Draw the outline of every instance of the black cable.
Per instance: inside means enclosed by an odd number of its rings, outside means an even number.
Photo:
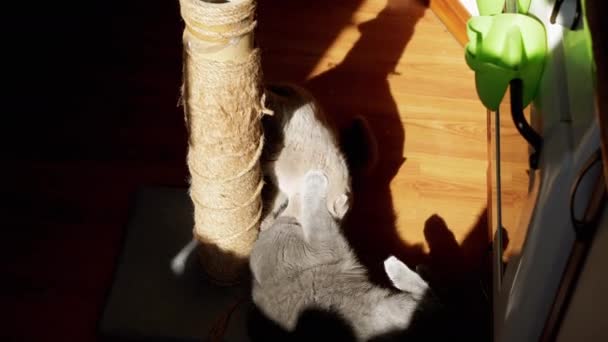
[[[582,169],[576,178],[571,189],[570,196],[570,217],[573,225],[577,234],[583,234],[588,226],[594,222],[598,213],[597,213],[588,221],[580,220],[576,217],[574,205],[578,189],[582,181],[586,175],[591,169],[594,165],[602,160],[601,151],[599,147],[591,156],[587,161]]]
[[[513,79],[510,83],[511,115],[515,125],[518,131],[527,142],[534,148],[534,152],[530,155],[529,162],[531,169],[538,169],[539,156],[541,152],[543,141],[542,137],[530,126],[526,120],[523,110],[523,83],[521,79]]]

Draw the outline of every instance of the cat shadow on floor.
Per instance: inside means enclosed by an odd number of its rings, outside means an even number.
[[[426,220],[424,228],[424,235],[429,247],[428,261],[425,265],[426,271],[423,275],[440,299],[446,310],[445,315],[450,318],[448,324],[453,332],[453,337],[458,337],[472,341],[486,341],[491,340],[492,332],[492,306],[491,301],[492,287],[491,246],[489,241],[488,220],[487,211],[484,207],[474,227],[460,244],[445,222],[439,215],[433,215]]]

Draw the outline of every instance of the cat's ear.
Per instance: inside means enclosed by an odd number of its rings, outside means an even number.
[[[350,169],[352,173],[365,175],[371,173],[375,168],[378,162],[378,146],[377,141],[369,123],[365,117],[361,116],[356,116],[348,127],[344,129],[340,132],[340,145],[345,154]]]
[[[336,219],[340,220],[344,218],[344,217],[350,209],[351,207],[351,198],[348,194],[344,193],[346,194],[342,194],[334,201],[333,206],[333,212],[335,216]]]
[[[420,276],[420,275],[412,270],[406,265],[394,256],[391,256],[385,260],[384,265],[387,275],[395,287],[400,290],[406,292],[422,297],[429,288],[428,284]]]

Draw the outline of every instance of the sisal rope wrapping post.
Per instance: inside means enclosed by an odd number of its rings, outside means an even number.
[[[180,0],[181,15],[186,24],[183,36],[184,52],[182,97],[187,125],[189,130],[189,148],[187,160],[191,178],[190,195],[194,205],[194,235],[202,244],[199,255],[204,270],[216,283],[229,284],[237,282],[247,269],[247,260],[258,233],[258,225],[262,210],[261,191],[263,184],[259,160],[264,141],[260,120],[263,109],[261,104],[262,100],[260,53],[254,46],[253,39],[255,0],[235,0],[219,3],[212,0]]]

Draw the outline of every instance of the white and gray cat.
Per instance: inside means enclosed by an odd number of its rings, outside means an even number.
[[[388,289],[377,286],[370,281],[364,268],[357,260],[343,235],[339,224],[326,205],[332,187],[330,178],[320,171],[308,171],[303,176],[301,182],[295,191],[300,201],[300,211],[297,217],[279,215],[270,226],[261,232],[251,254],[250,265],[253,277],[252,292],[253,301],[259,311],[284,331],[291,332],[295,330],[302,315],[312,310],[334,314],[349,326],[354,340],[363,341],[408,329],[420,304],[429,299],[429,285],[416,273],[395,257],[388,258],[384,264],[386,273],[396,289]],[[312,328],[320,328],[317,323]]]
[[[305,174],[312,169],[322,170],[332,180],[329,186],[326,203],[328,210],[335,219],[341,220],[351,207],[351,180],[346,159],[340,148],[336,130],[331,127],[323,111],[310,93],[303,88],[288,83],[268,86],[266,106],[275,113],[271,116],[266,116],[263,120],[266,143],[261,162],[268,188],[273,188],[272,198],[265,198],[266,213],[261,225],[261,231],[270,226],[280,211],[284,216],[298,216],[301,209],[298,193]]]

